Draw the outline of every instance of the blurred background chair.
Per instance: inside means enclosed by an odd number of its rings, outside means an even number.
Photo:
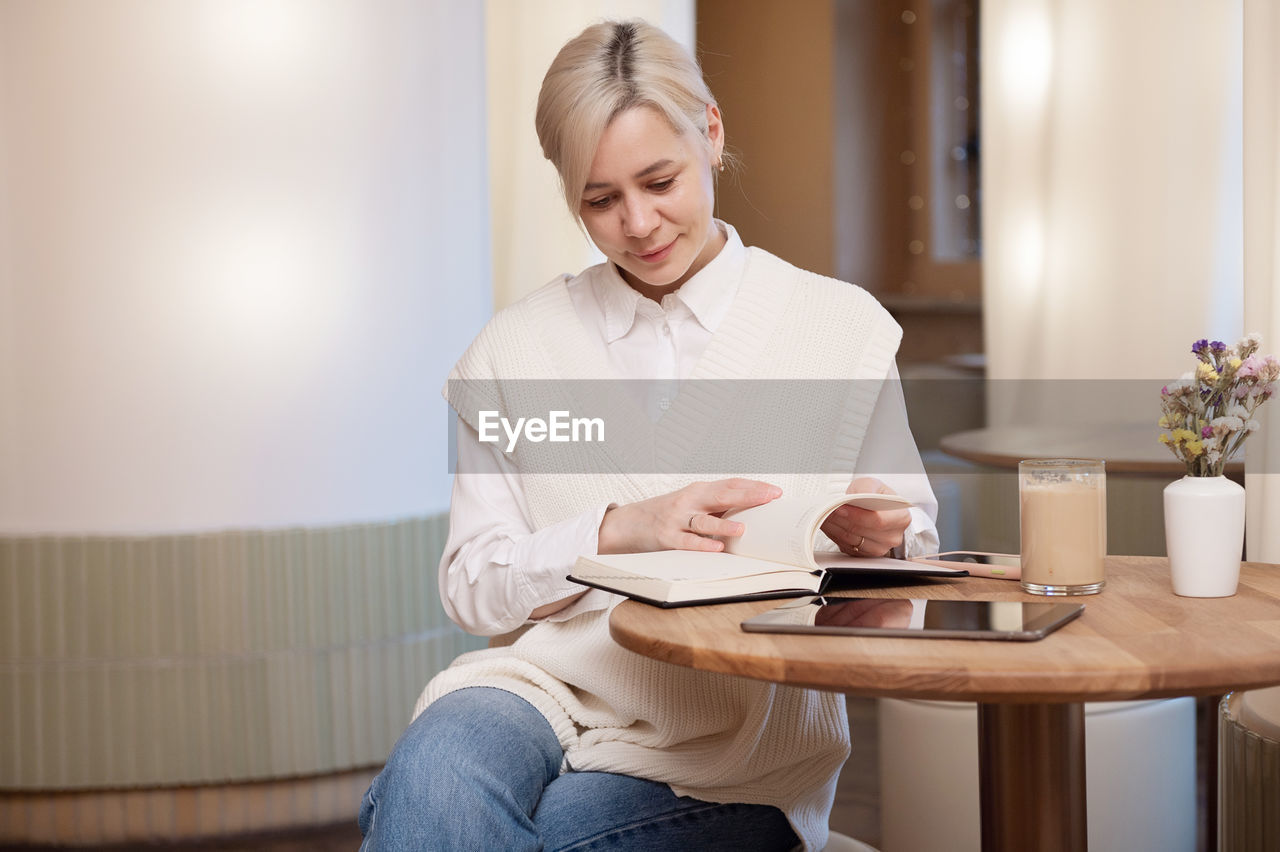
[[[1280,687],[1228,694],[1221,703],[1219,721],[1219,849],[1235,852],[1259,852],[1280,848]]]
[[[1151,701],[1086,703],[1085,707],[1088,840],[1090,849],[1165,852],[1195,852],[1196,840],[1195,701],[1191,697]],[[959,852],[981,849],[976,707],[973,703],[884,699],[880,701],[881,848],[886,852],[926,852],[943,849]]]

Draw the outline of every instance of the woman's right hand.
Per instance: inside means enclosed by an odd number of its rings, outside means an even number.
[[[672,550],[720,551],[724,549],[722,538],[740,536],[745,529],[743,524],[719,517],[726,511],[747,508],[769,502],[782,495],[781,488],[765,482],[739,478],[707,482],[696,482],[678,490],[646,500],[611,508],[605,513],[599,529],[599,554]]]

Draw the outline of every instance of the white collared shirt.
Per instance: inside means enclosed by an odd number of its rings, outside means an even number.
[[[440,567],[441,596],[448,616],[470,633],[494,636],[520,627],[534,609],[581,592],[583,587],[565,580],[578,555],[597,552],[599,529],[607,504],[536,532],[516,470],[496,443],[481,443],[477,432],[459,419],[457,426],[457,468],[452,495],[449,536]],[[632,289],[612,265],[592,283],[583,275],[568,283],[571,302],[589,337],[598,343],[615,373],[626,378],[638,401],[656,423],[669,403],[677,382],[689,376],[733,303],[746,259],[746,250],[734,227],[717,221],[727,234],[726,244],[710,262],[659,304]],[[904,539],[905,556],[937,551],[936,503],[913,442],[902,439],[910,433],[896,365],[883,387],[866,432],[854,476],[874,476],[915,503]],[[602,596],[589,596],[549,617],[559,621],[603,605]]]
[[[721,222],[728,239],[718,254],[701,270],[677,290],[663,297],[661,304],[643,296],[627,284],[612,264],[593,282],[582,276],[569,284],[570,299],[589,336],[600,345],[615,373],[636,380],[625,385],[639,396],[636,400],[655,423],[669,405],[677,382],[689,376],[733,303],[746,259],[746,250],[735,229]]]

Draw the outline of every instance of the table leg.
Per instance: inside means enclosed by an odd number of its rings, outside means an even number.
[[[1216,849],[1218,841],[1218,771],[1219,751],[1218,744],[1219,704],[1223,695],[1213,695],[1196,698],[1196,749],[1198,818],[1197,823],[1198,849]]]
[[[1087,849],[1085,778],[1084,717],[1083,704],[1007,704],[979,703],[979,752],[982,849],[986,852],[1013,850],[1037,850],[1041,852],[1082,852]]]

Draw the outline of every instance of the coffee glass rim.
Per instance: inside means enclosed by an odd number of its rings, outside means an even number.
[[[1047,469],[1093,467],[1105,468],[1105,459],[1075,458],[1032,458],[1018,461],[1019,468],[1042,468]]]

